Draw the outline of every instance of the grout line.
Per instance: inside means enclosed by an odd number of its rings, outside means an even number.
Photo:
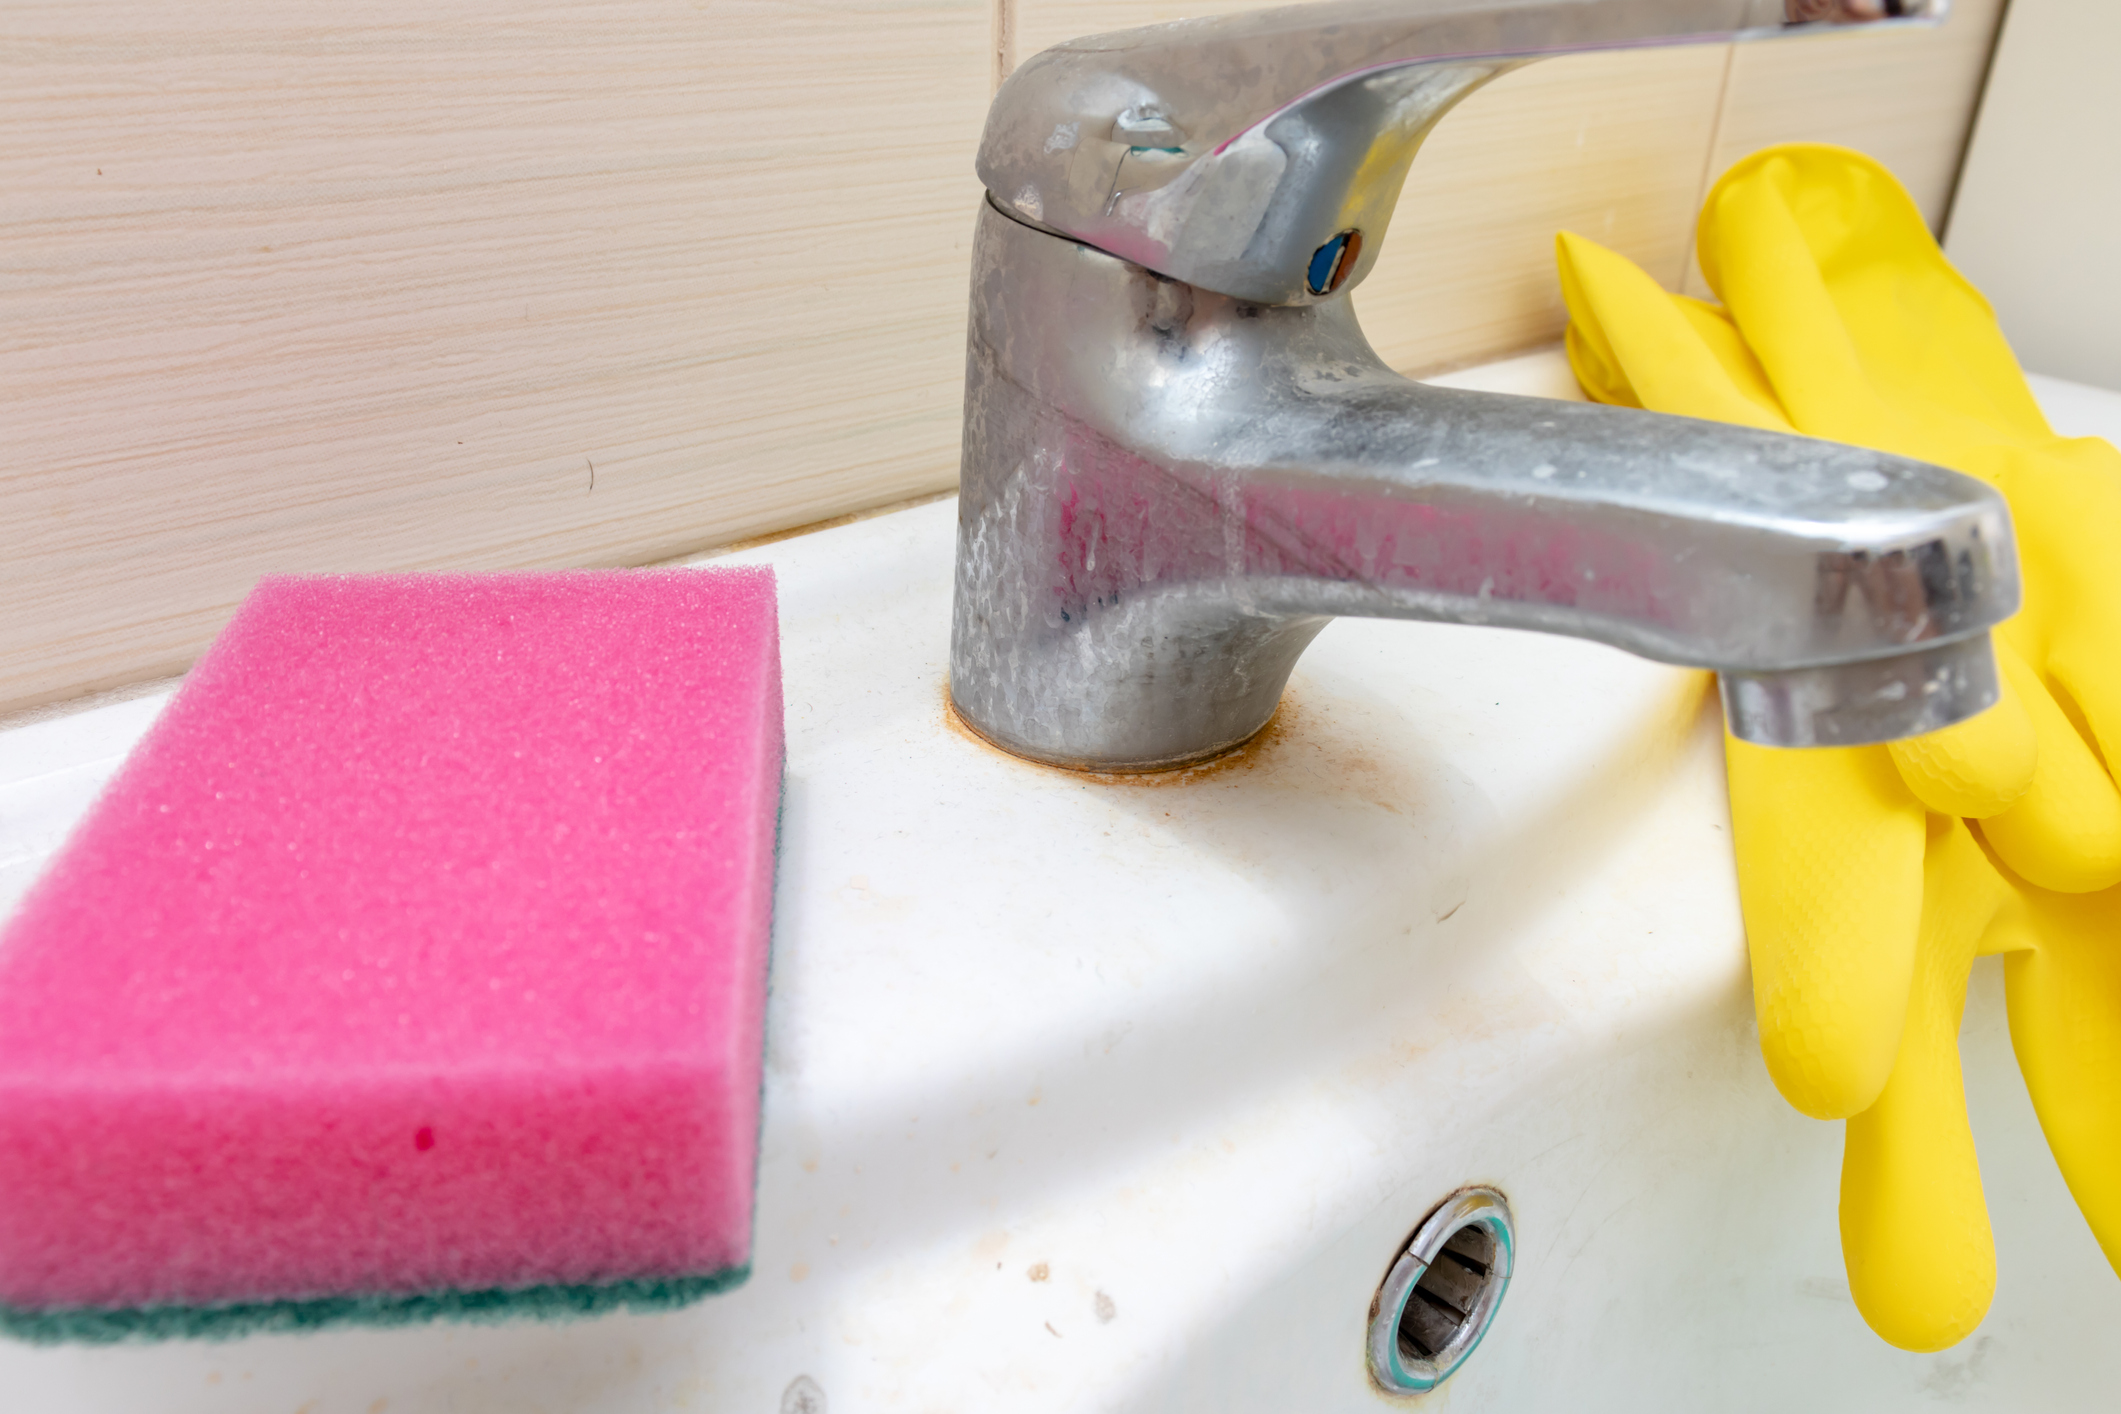
[[[865,509],[733,541],[659,561],[648,567],[657,568],[700,564],[737,552],[922,506],[957,495],[958,487],[954,484],[943,489],[931,491]]]
[[[1680,267],[1672,290],[1684,294],[1696,260],[1696,235],[1700,210],[1711,186],[1726,116],[1731,102],[1733,74],[1738,41],[1726,43],[1725,62],[1695,198],[1689,208],[1687,230]]]
[[[1016,67],[1017,0],[992,0],[992,55],[991,90],[996,92]]]
[[[1990,84],[2005,37],[2005,30],[2010,18],[2011,0],[2003,0],[1991,35],[1974,101],[1967,116],[1949,186],[1933,233],[1941,250],[1949,236],[1951,221],[1965,173],[1965,167],[1979,132],[1982,113],[1987,104]]]

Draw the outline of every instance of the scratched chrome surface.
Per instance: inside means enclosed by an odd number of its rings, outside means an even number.
[[[1297,656],[1332,616],[1360,615],[1495,625],[1594,639],[1658,660],[1722,671],[1732,724],[1742,737],[1777,745],[1852,744],[1930,731],[1989,705],[1997,689],[1986,631],[2016,608],[2019,584],[2006,507],[1992,489],[1942,468],[1847,446],[1647,412],[1422,386],[1389,369],[1369,346],[1346,296],[1300,306],[1260,306],[1167,279],[1096,248],[1030,228],[988,203],[980,209],[973,261],[951,686],[965,719],[990,740],[1036,760],[1101,769],[1154,769],[1228,750],[1268,720]]]

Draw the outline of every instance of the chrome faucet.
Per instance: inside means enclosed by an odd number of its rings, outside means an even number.
[[[2017,608],[2016,558],[2004,501],[1980,482],[1922,463],[1830,443],[1639,411],[1425,387],[1387,368],[1361,333],[1348,294],[1371,268],[1418,145],[1453,104],[1492,78],[1545,54],[1745,37],[1941,15],[1944,0],[1341,0],[1080,39],[1031,58],[998,93],[977,163],[985,188],[973,260],[950,692],[962,720],[1000,747],[1044,762],[1117,772],[1168,769],[1230,750],[1265,726],[1301,651],[1334,615],[1402,617],[1527,628],[1603,641],[1657,660],[1717,670],[1730,729],[1744,740],[1788,746],[1871,743],[1940,728],[1989,706],[1998,693],[1988,630]]]

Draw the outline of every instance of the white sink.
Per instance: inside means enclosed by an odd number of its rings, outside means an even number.
[[[1996,1306],[1970,1341],[1934,1357],[1892,1351],[1862,1326],[1842,1276],[1835,1217],[1841,1126],[1802,1119],[1777,1097],[1758,1058],[1726,832],[1718,722],[1707,679],[1584,643],[1461,627],[1341,620],[1306,653],[1270,738],[1233,761],[1159,783],[1113,783],[1030,766],[976,743],[945,720],[944,681],[954,502],[941,502],[728,556],[781,574],[789,748],[754,1276],[744,1288],[679,1312],[559,1325],[450,1326],[140,1347],[43,1349],[0,1343],[0,1408],[27,1411],[774,1411],[804,1407],[835,1414],[1027,1411],[1721,1410],[2111,1407],[2121,1292],[2049,1160],[2010,1055],[1994,961],[1979,969],[1962,1044],[2001,1261]],[[1506,1191],[1517,1215],[1518,1271],[1488,1339],[1442,1391],[1409,1402],[1377,1394],[1364,1371],[1367,1306],[1400,1243],[1438,1199],[1472,1181]],[[11,901],[160,703],[148,697],[0,734],[0,897]],[[1451,378],[1461,385],[1566,391],[1566,369],[1552,353]],[[2085,396],[2078,429],[2121,432],[2121,399]]]

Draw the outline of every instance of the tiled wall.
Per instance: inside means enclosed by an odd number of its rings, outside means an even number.
[[[642,563],[947,487],[954,479],[974,150],[991,85],[1007,61],[1076,34],[1222,9],[1179,0],[617,0],[595,5],[392,0],[342,11],[290,0],[221,7],[73,0],[0,10],[0,510],[0,713],[182,669],[262,572]],[[1556,59],[1504,77],[1447,119],[1416,165],[1384,256],[1357,303],[1379,349],[1409,371],[1471,360],[1555,338],[1561,326],[1550,241],[1563,225],[1618,246],[1675,287],[1689,280],[1688,228],[1706,180],[1761,142],[1807,136],[1862,146],[1896,166],[1933,214],[1947,198],[2001,0],[1961,0],[1944,29]]]
[[[2011,0],[1946,238],[1951,260],[1989,297],[2005,335],[2029,369],[2102,388],[2121,389],[2121,285],[2114,268],[2121,227],[2121,90],[2112,77],[2121,55],[2121,5],[2083,5],[2080,0]]]

